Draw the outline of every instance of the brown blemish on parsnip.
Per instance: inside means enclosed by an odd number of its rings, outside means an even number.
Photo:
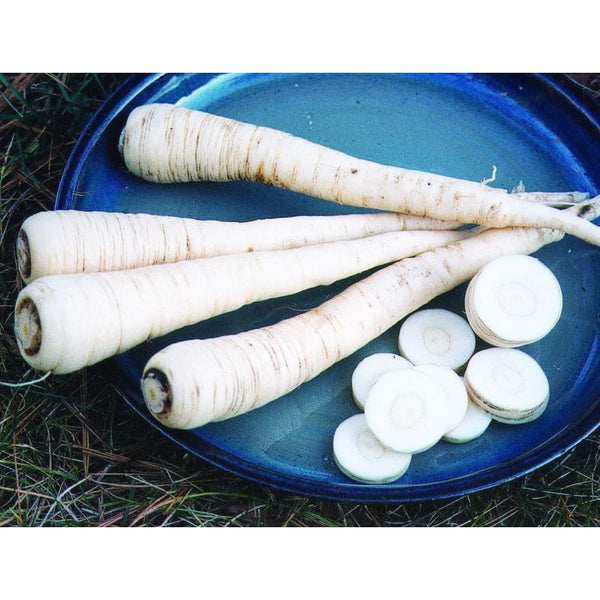
[[[38,311],[33,301],[30,298],[26,297],[18,303],[16,310],[16,321],[17,323],[16,332],[19,342],[24,353],[29,356],[33,356],[39,352],[42,341],[42,327]]]
[[[592,217],[597,208],[595,204],[591,203],[586,203],[577,208],[577,215],[582,218],[588,218],[588,215]]]
[[[16,243],[16,251],[18,271],[21,277],[26,281],[31,275],[31,257],[28,237],[25,231],[21,230],[18,235]]]
[[[154,380],[156,387],[160,396],[159,401],[162,408],[160,412],[152,412],[157,416],[166,417],[169,413],[172,406],[172,396],[170,386],[168,379],[164,373],[157,369],[150,369],[144,374],[143,379],[146,380],[150,379]]]

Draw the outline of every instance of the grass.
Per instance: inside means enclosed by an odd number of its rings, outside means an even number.
[[[146,424],[117,396],[102,365],[67,376],[53,377],[32,385],[18,388],[0,387],[0,527],[136,527],[141,526],[274,527],[386,527],[398,526],[433,527],[594,527],[600,525],[600,433],[595,433],[554,462],[512,482],[483,492],[447,500],[401,504],[364,505],[313,499],[282,493],[223,472],[179,448]],[[51,208],[63,168],[79,134],[100,103],[125,77],[118,74],[0,74],[0,281],[2,301],[0,307],[0,380],[24,383],[36,377],[20,358],[12,333],[13,303],[20,286],[14,267],[13,242],[22,219],[36,211]],[[588,78],[580,82],[598,91],[598,79]]]

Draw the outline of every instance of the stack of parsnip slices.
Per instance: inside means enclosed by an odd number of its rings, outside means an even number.
[[[528,255],[510,255],[495,259],[482,268],[468,285],[465,298],[465,310],[467,318],[474,332],[483,340],[496,347],[513,348],[536,342],[548,334],[554,327],[560,318],[563,303],[560,285],[552,271],[536,258]]]
[[[464,381],[469,397],[473,402],[497,421],[510,424],[525,423],[534,420],[544,411],[549,399],[549,383],[545,373],[540,366],[531,356],[520,350],[512,348],[488,348],[473,355],[465,371]]]

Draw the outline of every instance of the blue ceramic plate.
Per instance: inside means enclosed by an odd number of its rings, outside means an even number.
[[[99,110],[75,147],[61,183],[55,208],[139,212],[234,220],[305,214],[332,214],[351,211],[335,204],[249,183],[160,185],[143,182],[126,172],[117,150],[117,138],[129,112],[138,105],[155,101],[170,102],[284,130],[363,158],[475,180],[484,180],[497,165],[495,186],[510,189],[522,182],[527,190],[600,192],[600,110],[581,89],[565,78],[526,75],[382,74],[294,74],[138,76],[127,81]],[[357,412],[350,395],[351,372],[362,357],[377,351],[396,351],[397,327],[287,396],[244,416],[185,432],[166,430],[146,414],[138,388],[142,368],[149,356],[172,341],[230,333],[267,324],[313,306],[347,285],[349,281],[275,301],[262,302],[152,341],[111,360],[106,366],[116,372],[122,397],[152,425],[192,453],[228,471],[272,487],[302,495],[361,502],[399,502],[450,497],[494,486],[525,474],[561,455],[596,428],[600,418],[599,340],[600,250],[570,237],[537,253],[559,278],[564,292],[564,315],[555,329],[542,341],[524,348],[548,373],[552,401],[543,416],[531,424],[514,426],[493,423],[483,437],[464,445],[441,443],[414,458],[408,473],[394,484],[362,485],[345,478],[334,465],[331,444],[334,428],[346,417]],[[464,285],[431,304],[462,312]]]

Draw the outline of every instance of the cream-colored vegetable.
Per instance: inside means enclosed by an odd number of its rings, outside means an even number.
[[[333,454],[336,465],[348,477],[361,483],[379,484],[392,482],[400,478],[408,469],[412,458],[410,454],[394,452],[384,447],[368,428],[364,414],[360,413],[347,418],[339,424],[334,433],[333,440]]]
[[[498,421],[512,424],[529,422],[539,417],[546,408],[549,398],[549,382],[541,366],[530,356],[521,350],[508,348],[489,348],[476,353],[470,360],[465,371],[464,380],[470,398],[476,405]]]
[[[143,395],[150,410],[159,421],[170,427],[185,429],[200,426],[211,421],[224,419],[255,409],[284,395],[359,349],[429,301],[473,277],[481,267],[496,257],[509,253],[531,253],[548,243],[562,239],[558,231],[527,228],[487,230],[477,235],[390,265],[354,284],[316,308],[266,327],[211,339],[181,341],[162,349],[146,363],[142,380]]]
[[[351,382],[352,395],[355,403],[360,410],[364,410],[364,405],[370,389],[378,377],[387,371],[398,368],[405,368],[409,366],[413,366],[408,360],[394,353],[376,353],[368,356],[361,360],[354,370],[352,375]]]
[[[488,428],[492,420],[491,416],[480,408],[469,399],[466,413],[458,425],[450,431],[444,434],[443,439],[448,442],[460,444],[469,442],[483,435]]]
[[[527,255],[512,255],[498,258],[485,266],[469,283],[465,298],[465,310],[467,318],[474,331],[482,340],[499,347],[518,347],[538,341],[547,335],[555,326],[561,315],[563,303],[561,287],[554,273],[538,259]]]
[[[445,434],[454,429],[461,421],[464,417],[468,406],[468,395],[463,380],[452,368],[445,366],[433,364],[426,364],[424,365],[415,365],[417,369],[435,379],[440,385],[444,393],[445,408],[447,415],[444,433]]]
[[[394,451],[413,454],[422,452],[430,448],[440,440],[445,430],[447,421],[447,404],[444,390],[437,380],[414,367],[390,371],[380,376],[369,391],[364,412],[369,429],[384,446]]]
[[[281,187],[315,197],[344,204],[494,227],[524,226],[557,229],[579,237],[595,245],[600,245],[600,229],[593,224],[577,218],[574,214],[522,198],[481,183],[387,165],[357,158],[281,131],[168,104],[148,104],[134,109],[130,114],[119,139],[119,148],[128,169],[134,174],[147,180],[164,183],[205,180],[212,181],[246,180]]]
[[[459,224],[413,216],[388,213],[351,214],[328,216],[302,216],[262,219],[245,222],[228,222],[146,214],[93,211],[58,210],[41,212],[30,216],[23,222],[18,236],[16,250],[18,271],[26,284],[42,276],[56,274],[113,271],[184,260],[255,251],[286,249],[328,242],[357,239],[386,232],[407,230],[456,229]]]
[[[326,285],[338,280],[469,235],[466,231],[400,231],[380,234],[362,239],[321,244],[286,250],[245,253],[142,267],[135,269],[98,273],[56,275],[39,278],[25,287],[17,297],[15,330],[19,348],[24,359],[36,370],[68,373],[125,351],[147,340],[257,301],[291,294],[320,285]]]
[[[475,350],[476,341],[475,336],[469,324],[463,317],[448,310],[439,308],[428,308],[413,313],[405,319],[400,328],[398,338],[398,346],[400,354],[416,365],[429,363],[448,367],[455,370],[459,369],[465,365]]]

